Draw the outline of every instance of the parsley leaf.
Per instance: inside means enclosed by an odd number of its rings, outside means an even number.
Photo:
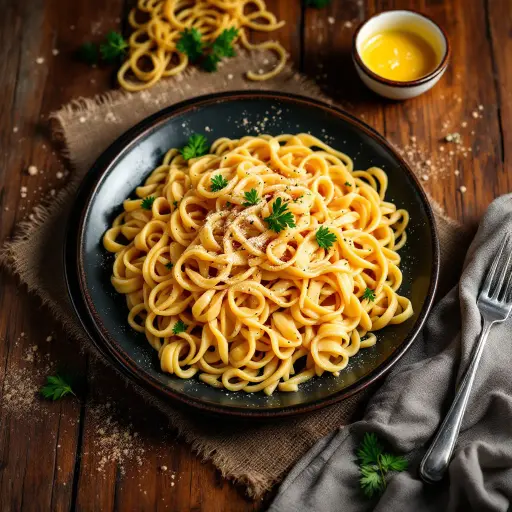
[[[360,460],[362,465],[366,465],[377,464],[378,462],[379,455],[382,455],[383,449],[374,433],[365,433],[365,434],[357,452],[357,455]]]
[[[178,201],[176,200],[174,200],[172,204],[174,208],[178,208]]]
[[[142,208],[147,210],[151,210],[156,197],[150,196],[145,198],[141,200],[141,206]]]
[[[349,183],[348,181],[344,183],[345,186],[350,187],[352,186],[351,183]]]
[[[367,287],[363,293],[362,298],[362,299],[366,299],[372,302],[375,301],[376,297],[375,292],[369,288]]]
[[[188,327],[183,321],[179,320],[174,324],[172,331],[174,335],[175,334],[176,335],[186,331],[188,328]]]
[[[383,491],[384,487],[383,481],[381,475],[379,471],[378,466],[362,466],[360,469],[361,476],[360,479],[360,484],[362,489],[364,493],[368,498],[372,498],[375,494],[379,494]]]
[[[247,207],[253,206],[259,203],[260,202],[260,198],[258,196],[257,190],[253,188],[249,191],[244,193],[244,197],[246,201],[242,204]]]
[[[194,134],[189,137],[186,147],[185,145],[181,150],[181,153],[184,159],[187,160],[197,157],[202,156],[208,153],[208,147],[207,140],[205,136],[200,134]]]
[[[335,234],[329,231],[328,227],[321,226],[316,233],[316,240],[319,246],[320,247],[326,250],[330,249],[337,239]]]
[[[214,41],[209,48],[209,50],[202,63],[202,67],[209,72],[217,71],[217,65],[223,57],[231,57],[235,56],[235,51],[232,45],[233,41],[238,37],[238,30],[233,27],[224,30]]]
[[[180,33],[180,37],[176,45],[176,49],[180,52],[186,54],[189,58],[191,62],[194,62],[200,58],[203,52],[203,44],[201,40],[201,33],[195,28],[187,29]]]
[[[407,460],[402,456],[394,455],[390,453],[384,453],[383,448],[374,433],[365,433],[362,441],[357,452],[357,456],[359,460],[359,470],[361,475],[359,480],[362,491],[369,499],[383,492],[387,484],[386,477],[389,471],[402,471],[406,469],[408,464]]]
[[[47,384],[40,389],[41,394],[48,399],[57,400],[68,394],[76,396],[71,387],[61,376],[57,375],[53,376],[47,376]]]
[[[331,0],[305,0],[305,5],[310,7],[319,8],[317,9],[323,8],[329,5]]]
[[[90,65],[97,64],[99,59],[99,55],[97,46],[91,42],[86,42],[80,46],[77,52],[77,57],[82,61]]]
[[[408,461],[402,456],[397,456],[387,453],[383,453],[380,457],[380,461],[383,471],[402,471],[408,468]]]
[[[167,269],[172,270],[172,269],[174,265],[172,262],[169,262],[165,265]]]
[[[124,56],[128,48],[128,44],[120,34],[114,31],[112,31],[107,34],[106,41],[100,45],[100,52],[103,59],[108,62],[112,62],[119,58]]]
[[[223,176],[219,174],[220,175],[216,175],[211,178],[211,183],[210,188],[212,192],[217,192],[221,190],[227,186],[228,182]]]
[[[288,209],[288,203],[283,203],[281,197],[278,197],[273,204],[271,214],[267,217],[262,219],[268,223],[270,229],[278,233],[287,227],[296,227],[293,215]]]

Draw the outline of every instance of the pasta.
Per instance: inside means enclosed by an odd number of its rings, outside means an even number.
[[[104,248],[115,254],[112,283],[118,293],[126,295],[130,327],[143,334],[159,354],[162,370],[186,380],[195,376],[211,386],[249,392],[297,391],[299,385],[327,371],[338,376],[358,350],[376,344],[375,330],[407,320],[413,313],[410,301],[397,293],[402,281],[398,251],[406,242],[407,212],[384,200],[388,175],[381,169],[354,170],[352,160],[309,134],[245,137],[238,140],[219,138],[212,145],[208,154],[186,161],[177,149],[168,150],[163,162],[136,191],[137,199],[126,199],[124,209],[104,236]],[[291,214],[284,229],[274,232],[269,219],[280,204]],[[320,229],[331,237],[331,244],[321,244]]]
[[[136,91],[149,88],[163,77],[176,75],[184,71],[189,63],[189,59],[187,55],[178,51],[176,47],[181,32],[186,29],[195,28],[200,32],[204,41],[212,43],[225,29],[238,28],[238,38],[243,46],[248,49],[268,49],[273,51],[279,56],[279,62],[272,71],[258,73],[248,70],[247,77],[252,80],[266,80],[278,74],[284,67],[287,55],[281,44],[275,41],[269,41],[259,44],[250,44],[244,31],[248,29],[267,32],[275,30],[283,26],[285,21],[277,21],[276,16],[267,10],[264,0],[138,0],[137,7],[131,10],[128,20],[134,31],[129,40],[129,56],[118,71],[118,82],[127,91]]]

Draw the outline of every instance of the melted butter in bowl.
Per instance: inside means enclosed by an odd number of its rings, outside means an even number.
[[[362,61],[375,73],[387,79],[406,82],[419,79],[433,71],[440,59],[434,47],[421,35],[412,31],[404,30],[387,30],[372,36],[362,47]]]
[[[359,75],[367,86],[382,96],[394,99],[406,99],[419,95],[432,87],[440,78],[446,69],[450,52],[448,38],[442,29],[426,16],[412,11],[399,10],[385,12],[372,17],[361,25],[354,36],[353,57]]]

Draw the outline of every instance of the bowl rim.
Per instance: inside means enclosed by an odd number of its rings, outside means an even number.
[[[295,94],[270,91],[248,90],[224,92],[193,98],[165,108],[144,119],[115,140],[100,156],[86,174],[77,191],[73,207],[68,219],[64,247],[64,269],[68,295],[76,315],[94,346],[119,371],[147,391],[154,393],[157,397],[170,399],[178,405],[183,405],[218,415],[245,418],[270,418],[290,416],[319,409],[347,398],[364,389],[387,373],[407,351],[421,329],[432,306],[438,281],[440,261],[439,239],[432,208],[419,180],[409,166],[384,137],[360,120],[339,108],[322,101]],[[400,345],[381,365],[350,386],[327,397],[318,399],[303,405],[286,406],[272,409],[227,407],[217,404],[207,403],[198,398],[185,395],[165,386],[138,365],[129,360],[116,348],[111,335],[98,319],[85,286],[85,272],[81,249],[83,245],[84,223],[97,187],[103,177],[116,163],[121,156],[138,144],[139,140],[171,119],[188,111],[217,103],[260,98],[270,99],[319,108],[359,129],[389,151],[412,180],[427,216],[432,243],[432,266],[430,270],[430,285],[422,308],[416,321]]]
[[[393,87],[406,88],[410,88],[424,84],[432,80],[444,71],[448,65],[451,54],[451,45],[447,34],[443,27],[429,16],[412,9],[395,9],[380,12],[373,15],[359,25],[354,33],[352,41],[352,57],[358,67],[367,75],[374,80],[382,84]],[[429,73],[417,79],[408,81],[399,81],[393,80],[380,76],[369,68],[364,62],[357,48],[357,39],[362,28],[377,17],[390,13],[399,13],[397,12],[410,13],[423,18],[429,21],[439,29],[445,41],[446,47],[445,52],[439,64]]]

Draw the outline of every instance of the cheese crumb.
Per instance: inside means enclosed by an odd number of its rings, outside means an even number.
[[[83,116],[82,115],[79,119],[80,124],[81,123],[85,123],[86,122],[86,118]]]
[[[347,21],[344,23],[344,27],[348,28],[352,28],[353,25],[351,21]]]
[[[457,177],[460,173],[460,171],[459,170],[455,170],[454,173]]]
[[[165,470],[166,472],[168,468],[166,467],[168,466],[163,465],[162,467],[161,465],[161,470],[165,472]]]
[[[44,59],[43,57],[39,57],[36,59],[36,63],[38,64],[42,64],[44,63]]]
[[[466,186],[463,185],[459,187],[459,189],[461,193],[465,193],[467,190]]]
[[[330,15],[327,19],[328,23],[332,25],[335,23],[335,18],[331,16]]]
[[[59,50],[55,48],[52,51],[52,55],[55,56],[57,56],[59,54]]]
[[[424,181],[428,181],[429,180],[429,176],[427,174],[423,174],[422,176],[422,180]]]
[[[56,178],[58,179],[62,179],[63,177],[63,173],[60,171],[56,173]]]
[[[13,129],[13,133],[17,133],[19,129],[17,126],[14,126]]]
[[[479,115],[477,111],[473,111],[472,113],[472,117],[476,119],[477,117],[478,119]]]
[[[28,168],[28,173],[30,176],[34,176],[38,174],[38,170],[36,166],[32,165],[31,164]]]
[[[51,342],[53,338],[52,338],[51,334],[50,336],[47,336],[46,340],[47,342]]]

